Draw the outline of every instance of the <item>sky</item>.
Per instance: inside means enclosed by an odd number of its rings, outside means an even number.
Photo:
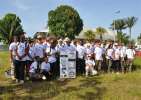
[[[24,30],[29,36],[33,36],[33,35],[35,32],[43,30],[47,25],[48,17],[48,13],[51,9],[52,10],[56,9],[57,6],[63,5],[67,5],[71,6],[77,10],[84,23],[84,27],[93,28],[95,28],[99,26],[106,28],[109,28],[113,20],[121,18],[125,18],[130,16],[134,16],[138,18],[138,20],[135,26],[133,27],[132,32],[132,37],[135,38],[141,33],[141,0],[0,0],[0,18],[2,18],[5,14],[10,13],[14,13],[18,16],[19,16],[22,21],[22,25]],[[114,13],[118,11],[119,11],[120,9],[120,13]],[[127,33],[128,33],[128,30],[123,31]]]

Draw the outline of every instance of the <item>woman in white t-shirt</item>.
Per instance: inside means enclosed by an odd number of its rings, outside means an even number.
[[[93,75],[96,75],[97,73],[98,72],[94,69],[95,63],[94,58],[93,60],[92,55],[87,55],[87,59],[85,61],[85,72],[86,78],[88,76],[89,72]]]
[[[131,72],[132,70],[132,66],[135,55],[135,50],[134,50],[132,45],[130,44],[129,43],[128,48],[126,51],[127,59],[127,63],[128,71]]]
[[[113,60],[113,56],[114,50],[112,44],[110,44],[107,49],[106,52],[106,56],[107,62],[106,60],[108,68],[108,72],[112,71],[111,70]]]
[[[46,52],[45,50],[47,57],[48,55],[48,62],[50,63],[51,71],[51,72],[55,78],[59,73],[59,66],[57,64],[57,60],[56,56],[57,58],[57,53],[58,53],[56,49],[56,40],[55,39],[51,39],[50,42],[50,46],[46,48]]]
[[[35,50],[34,41],[33,40],[29,40],[28,43],[29,49],[28,53],[26,57],[27,57],[26,60],[26,77],[28,80],[29,74],[29,72],[30,66],[34,60],[35,54]]]

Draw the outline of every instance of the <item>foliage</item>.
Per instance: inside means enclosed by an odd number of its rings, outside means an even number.
[[[72,39],[77,35],[79,35],[80,32],[83,28],[83,22],[78,13],[75,9],[69,6],[65,5],[62,5],[58,7],[54,10],[51,10],[48,14],[48,25],[50,33],[58,37],[68,37]]]
[[[13,35],[17,35],[18,37],[22,32],[23,34],[23,31],[20,18],[17,16],[16,15],[16,14],[9,13],[7,14],[1,19],[0,20],[0,38],[6,42],[6,43],[10,43]]]
[[[86,30],[88,31],[84,32],[84,34],[88,40],[92,40],[95,39],[95,33],[91,30]]]
[[[118,32],[117,35],[117,40],[121,43],[128,44],[129,40],[129,36],[124,33],[120,32]]]
[[[1,51],[0,54],[0,99],[3,100],[34,100],[38,99],[43,100],[141,100],[141,85],[140,87],[141,79],[141,71],[139,68],[138,70],[131,73],[121,74],[109,73],[111,74],[101,74],[97,76],[86,77],[82,76],[77,76],[77,78],[73,79],[67,79],[63,81],[54,80],[52,81],[42,81],[36,82],[28,81],[27,80],[25,84],[21,85],[16,84],[10,79],[5,78],[4,74],[5,70],[9,69],[10,65],[9,57],[9,53],[6,51]],[[139,57],[135,59],[134,64],[135,65],[137,65],[137,67],[141,67],[141,58]]]
[[[136,17],[132,16],[133,17],[128,17],[126,20],[126,24],[129,29],[129,35],[131,41],[131,30],[132,28],[136,23],[138,19]]]
[[[137,38],[137,39],[141,39],[141,32],[140,34]]]
[[[126,26],[125,19],[117,19],[116,21],[115,19],[111,25],[112,29],[114,30],[114,29],[118,31],[116,32],[122,32],[123,29],[126,29]]]
[[[100,40],[104,40],[103,39],[102,35],[107,32],[105,28],[101,27],[97,27],[96,30],[96,32],[95,33],[99,35],[100,35]]]

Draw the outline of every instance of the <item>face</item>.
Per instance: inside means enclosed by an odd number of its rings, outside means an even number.
[[[20,36],[20,41],[23,42],[25,41],[25,36],[23,35]]]
[[[16,42],[18,41],[18,39],[15,35],[13,40],[15,41],[13,42]]]
[[[42,38],[39,38],[38,41],[38,43],[42,43]]]
[[[48,58],[46,57],[44,58],[45,62],[48,62]]]

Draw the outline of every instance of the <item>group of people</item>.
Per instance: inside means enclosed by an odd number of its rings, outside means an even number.
[[[131,71],[132,69],[132,63],[134,59],[135,55],[135,52],[133,47],[130,43],[127,47],[122,43],[117,43],[112,41],[108,41],[104,43],[99,40],[95,41],[91,41],[77,40],[71,40],[68,38],[62,39],[48,38],[50,37],[44,38],[40,35],[39,34],[35,40],[31,39],[29,40],[25,39],[25,35],[23,33],[19,38],[16,36],[13,37],[13,41],[11,43],[9,47],[10,54],[11,68],[11,73],[12,79],[16,80],[16,82],[23,84],[26,79],[36,79],[40,78],[49,80],[53,77],[55,78],[59,76],[60,69],[59,64],[59,55],[62,50],[66,50],[71,51],[73,50],[76,51],[76,74],[86,75],[86,77],[90,74],[95,75],[100,73],[104,71],[105,72],[116,72],[116,73],[120,72]]]

